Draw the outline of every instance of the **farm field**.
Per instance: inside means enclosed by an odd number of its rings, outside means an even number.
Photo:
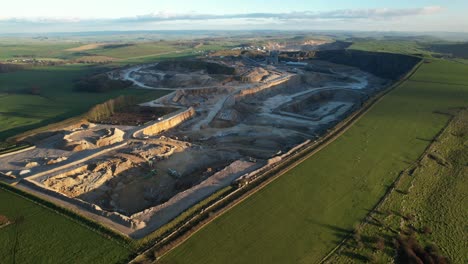
[[[0,212],[9,219],[16,222],[0,229],[0,255],[1,263],[115,263],[124,262],[128,257],[131,251],[114,240],[108,239],[102,236],[82,225],[54,212],[7,191],[0,189]]]
[[[171,251],[161,259],[161,263],[204,263],[307,263],[318,262],[353,230],[353,226],[359,223],[373,208],[402,171],[406,169],[417,160],[439,131],[447,124],[448,116],[435,113],[454,107],[466,106],[468,99],[468,77],[459,74],[468,71],[468,66],[462,64],[435,60],[424,65],[407,81],[390,93],[341,137],[320,152],[276,180],[195,234],[183,244]]]
[[[36,40],[28,40],[19,45],[12,40],[0,38],[0,61],[12,60],[31,59],[43,60],[51,62],[74,63],[78,61],[103,61],[107,63],[110,61],[117,61],[120,63],[139,63],[146,62],[150,59],[158,59],[158,57],[165,57],[176,56],[181,53],[194,55],[196,51],[217,50],[232,46],[236,43],[231,42],[209,43],[196,45],[190,41],[136,41],[122,42],[118,39],[112,39],[112,41],[107,43],[103,42],[79,42],[71,40],[65,41],[55,40],[57,41],[47,40],[42,41]]]
[[[0,74],[0,141],[9,137],[25,131],[82,114],[94,105],[115,97],[122,95],[134,95],[141,98],[157,98],[166,92],[140,90],[136,89],[126,89],[114,91],[106,93],[93,93],[77,92],[73,91],[73,84],[76,79],[87,75],[96,70],[95,67],[84,65],[62,65],[64,66],[34,67],[30,69],[13,72],[5,74]],[[34,86],[39,92],[38,96],[23,91],[33,88]]]
[[[147,55],[175,51],[180,48],[176,46],[171,42],[153,42],[123,43],[118,42],[102,43],[84,43],[68,41],[34,41],[26,42],[20,45],[10,43],[9,40],[0,40],[0,48],[3,50],[0,56],[0,60],[23,58],[49,59],[60,59],[64,60],[71,59],[75,59],[86,55],[93,56],[105,56],[117,59],[123,59],[131,57]]]
[[[125,59],[112,62],[111,65],[120,66],[122,66],[132,64],[153,63],[157,61],[176,59],[190,58],[194,58],[194,54],[191,50],[187,50],[185,51],[176,51],[167,53],[157,54],[153,54],[138,56],[139,57],[127,58]]]
[[[111,57],[122,59],[144,56],[155,54],[173,52],[179,50],[173,45],[163,43],[163,44],[157,43],[159,44],[151,43],[139,43],[137,44],[113,48],[110,44],[111,48],[99,48],[87,51],[85,52]]]
[[[200,45],[199,47],[192,47],[187,43],[183,44],[169,43],[161,42],[163,43],[136,43],[138,44],[123,47],[106,49],[100,48],[93,50],[85,51],[94,54],[115,58],[117,59],[116,64],[128,64],[149,63],[160,60],[196,56],[198,52],[218,50],[223,49],[232,45],[232,43]]]
[[[66,50],[77,46],[78,44],[69,43],[65,42],[49,41],[45,42],[33,41],[24,41],[23,43],[19,44],[16,42],[5,40],[0,40],[0,50],[2,51],[0,54],[0,60],[12,59],[19,58],[53,58],[57,59],[60,58],[65,57],[70,54]]]
[[[428,150],[422,158],[414,167],[403,174],[400,180],[383,204],[373,213],[368,224],[357,230],[359,234],[352,239],[348,240],[345,246],[329,262],[334,263],[354,263],[356,258],[374,260],[380,263],[389,263],[399,250],[395,247],[393,240],[413,236],[421,247],[433,247],[438,255],[446,257],[453,263],[464,263],[468,257],[466,234],[466,230],[463,230],[464,223],[468,216],[464,208],[467,203],[468,173],[466,165],[468,160],[466,141],[468,137],[468,109],[461,111],[451,111],[455,116],[448,126],[437,140],[433,142]]]
[[[383,52],[405,54],[421,54],[425,56],[430,56],[433,52],[426,50],[424,46],[415,41],[393,40],[380,41],[376,40],[358,40],[349,47],[349,49],[352,49],[368,51]]]
[[[425,64],[418,73],[419,73],[412,78],[412,82],[417,82],[431,84],[431,83],[436,84],[459,85],[465,86],[468,85],[468,76],[466,73],[468,68],[467,65],[461,65],[445,60],[441,60],[433,63]]]

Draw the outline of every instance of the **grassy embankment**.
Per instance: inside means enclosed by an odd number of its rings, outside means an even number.
[[[163,257],[161,263],[309,263],[318,261],[332,249],[352,231],[355,224],[360,222],[372,209],[402,171],[415,162],[429,144],[431,139],[447,124],[448,117],[433,112],[464,105],[468,100],[468,78],[462,73],[468,71],[468,67],[461,64],[443,61],[436,61],[423,65],[412,78],[390,93],[341,137],[320,152],[287,173],[195,234],[183,244]]]

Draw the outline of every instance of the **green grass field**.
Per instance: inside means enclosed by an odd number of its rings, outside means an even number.
[[[63,65],[65,66],[43,67],[34,67],[31,69],[2,74],[0,74],[0,141],[25,131],[82,114],[94,105],[123,94],[131,94],[141,98],[156,98],[167,93],[143,90],[131,89],[120,90],[107,93],[86,93],[73,91],[73,84],[74,80],[92,72],[95,67],[86,65]],[[35,95],[18,92],[24,90],[29,89],[34,86],[40,89],[40,95]]]
[[[113,240],[108,239],[81,225],[50,210],[33,203],[7,191],[0,189],[0,214],[5,216],[12,220],[17,220],[14,224],[9,225],[0,229],[0,263],[113,263],[122,262],[126,260],[131,251],[122,245]]]
[[[405,54],[421,54],[425,56],[429,56],[433,53],[425,49],[425,47],[416,41],[406,40],[387,40],[383,41],[375,40],[360,40],[353,43],[348,49],[352,49],[368,51],[383,52]]]
[[[94,48],[80,50],[79,48],[87,45],[86,43],[82,43],[75,41],[37,41],[29,39],[22,40],[22,45],[7,39],[0,39],[0,62],[5,60],[14,59],[24,59],[33,58],[51,61],[64,61],[76,59],[86,56],[103,56],[114,59],[120,63],[142,63],[149,62],[160,59],[177,57],[181,54],[193,54],[197,51],[218,50],[235,46],[236,43],[223,41],[219,41],[214,43],[209,43],[195,47],[189,42],[165,41],[137,42],[133,41],[128,41],[129,46],[113,47],[111,45],[119,45],[127,43],[116,42],[112,42],[105,44],[99,43],[108,47],[98,45]],[[78,48],[74,51],[73,48]]]
[[[125,59],[113,62],[112,61],[112,65],[121,66],[131,64],[152,63],[156,61],[166,60],[177,59],[192,58],[197,55],[192,51],[188,50],[187,51],[177,52],[170,53],[166,54],[147,55],[138,57],[130,58]]]
[[[421,69],[418,74],[413,77],[412,81],[424,83],[431,85],[431,83],[437,84],[458,85],[468,85],[468,78],[467,71],[468,67],[465,65],[458,65],[450,61],[446,61],[442,60],[427,64],[423,67]]]
[[[431,64],[423,64],[413,77],[390,93],[341,137],[320,152],[287,173],[195,234],[187,241],[163,257],[161,263],[314,263],[322,258],[353,230],[353,226],[361,221],[376,204],[400,173],[417,160],[434,136],[446,125],[448,117],[433,112],[466,105],[468,101],[468,76],[459,74],[468,71],[468,66],[461,64],[434,60]],[[444,83],[451,80],[459,85]]]
[[[0,60],[35,57],[33,58],[55,58],[55,59],[67,56],[71,52],[67,52],[64,50],[75,47],[80,45],[76,44],[64,42],[48,42],[50,41],[42,42],[29,40],[23,41],[19,45],[18,42],[13,42],[2,40],[0,40]]]
[[[94,54],[102,55],[122,59],[126,59],[136,57],[141,57],[160,54],[161,53],[165,53],[174,52],[178,50],[187,48],[189,47],[182,47],[178,48],[173,45],[169,43],[161,42],[163,43],[140,43],[126,47],[105,49],[101,48],[93,50],[85,51]]]
[[[74,59],[83,56],[85,53],[93,55],[99,55],[106,56],[118,59],[125,59],[135,57],[145,56],[176,51],[182,49],[189,48],[182,46],[176,46],[174,42],[141,42],[133,43],[133,45],[111,48],[98,47],[94,49],[78,50],[69,50],[73,48],[78,48],[86,44],[84,43],[69,41],[35,41],[30,39],[22,40],[21,44],[0,38],[0,61],[10,59],[25,58],[48,59],[46,60],[57,59]],[[122,43],[114,43],[118,45]],[[108,45],[112,45],[110,42]]]
[[[414,171],[410,170],[404,174],[395,189],[373,215],[371,223],[360,229],[360,238],[349,240],[340,252],[332,257],[330,263],[354,263],[356,259],[372,259],[379,263],[390,263],[396,254],[396,250],[393,241],[400,234],[407,233],[411,226],[416,230],[413,235],[423,247],[434,244],[439,248],[440,254],[447,257],[453,263],[465,263],[468,258],[468,246],[465,227],[468,213],[465,209],[468,202],[466,194],[468,190],[468,169],[466,165],[468,161],[468,146],[465,142],[468,138],[468,109],[457,114],[455,118],[448,126],[438,140],[431,145],[427,153],[415,167]],[[379,239],[383,241],[385,246],[376,249],[376,243]],[[433,157],[437,156],[437,160]]]

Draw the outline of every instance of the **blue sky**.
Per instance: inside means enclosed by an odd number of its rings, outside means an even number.
[[[267,1],[253,0],[233,0],[229,1],[213,0],[190,1],[184,0],[62,0],[13,0],[2,3],[0,10],[0,33],[77,31],[122,30],[207,29],[274,29],[297,30],[361,30],[384,31],[468,31],[468,21],[465,14],[468,10],[468,0],[429,1],[423,0],[395,0],[391,1],[367,0],[354,1],[350,0],[271,0]]]

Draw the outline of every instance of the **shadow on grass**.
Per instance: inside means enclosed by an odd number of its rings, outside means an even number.
[[[17,127],[0,132],[0,141],[3,141],[9,138],[22,133],[48,125],[62,121],[74,116],[78,116],[79,114],[75,111],[70,111],[61,115],[38,122],[33,124],[22,126]]]
[[[407,191],[402,190],[398,189],[395,189],[396,192],[402,195],[406,195],[410,193]]]
[[[416,139],[422,141],[432,143],[433,141],[432,137],[431,139],[427,139],[419,137],[416,137]]]
[[[333,243],[338,244],[340,243],[346,238],[352,234],[353,230],[347,229],[333,225],[329,224],[320,223],[315,221],[310,221],[317,225],[333,231],[333,235],[334,235],[336,240],[334,241],[333,242]]]
[[[346,256],[358,262],[365,263],[369,262],[367,257],[360,254],[354,252],[344,251],[345,252],[341,252],[341,256],[342,255]]]

